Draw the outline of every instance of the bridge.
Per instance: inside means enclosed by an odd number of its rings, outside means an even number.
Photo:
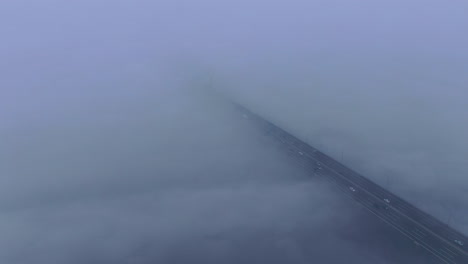
[[[356,172],[324,153],[292,135],[286,131],[258,115],[252,112],[243,106],[235,104],[236,108],[240,111],[243,117],[254,123],[268,135],[278,140],[283,147],[292,153],[300,163],[313,174],[330,182],[347,197],[362,206],[370,213],[395,229],[404,237],[411,240],[417,245],[436,257],[441,263],[454,264],[468,263],[468,240],[466,236],[405,200]]]

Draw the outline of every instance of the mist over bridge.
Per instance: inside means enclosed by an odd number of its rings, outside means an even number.
[[[301,165],[313,175],[331,183],[335,188],[364,208],[372,215],[378,218],[384,223],[390,226],[400,233],[402,237],[410,240],[443,263],[455,264],[460,263],[468,263],[468,255],[467,246],[468,238],[464,235],[431,215],[421,210],[414,205],[356,172],[324,153],[292,135],[285,130],[240,105],[235,103],[236,108],[244,118],[257,126],[268,136],[276,139],[284,149],[292,154],[297,161]]]

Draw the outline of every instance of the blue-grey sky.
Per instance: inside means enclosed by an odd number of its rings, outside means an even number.
[[[205,91],[207,85],[227,93],[313,145],[338,158],[343,152],[343,162],[440,218],[468,234],[468,180],[467,99],[468,75],[468,4],[464,1],[413,0],[373,1],[369,0],[273,1],[258,0],[220,1],[209,0],[117,1],[16,0],[0,2],[0,138],[0,263],[174,263],[203,261],[209,263],[258,263],[258,259],[273,262],[302,263],[314,260],[324,263],[341,263],[352,258],[358,263],[417,263],[410,253],[392,257],[382,249],[400,253],[389,230],[384,230],[321,183],[313,180],[297,168],[278,150],[234,114],[230,108]],[[340,256],[331,253],[337,245],[343,249]]]

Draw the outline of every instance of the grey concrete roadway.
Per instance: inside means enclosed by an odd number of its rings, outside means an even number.
[[[289,151],[295,155],[305,168],[309,170],[315,175],[320,176],[333,183],[338,190],[351,199],[355,201],[373,215],[392,227],[405,237],[439,259],[442,263],[455,264],[468,263],[468,238],[440,221],[434,217],[424,212],[413,205],[354,171],[317,149],[305,143],[279,127],[241,106],[237,105],[244,118],[256,123],[269,135],[277,139]]]

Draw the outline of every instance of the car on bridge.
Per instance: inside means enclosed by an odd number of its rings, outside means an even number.
[[[455,243],[461,246],[465,245],[464,244],[463,241],[459,240],[455,239],[457,240],[454,240]]]

